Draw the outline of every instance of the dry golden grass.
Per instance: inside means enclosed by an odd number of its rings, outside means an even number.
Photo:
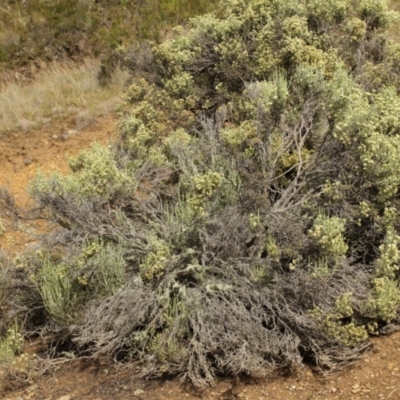
[[[394,24],[390,27],[389,32],[393,37],[395,40],[400,41],[400,19],[398,19]],[[389,5],[390,9],[399,13],[400,13],[400,0],[389,0]],[[400,14],[399,17],[400,18]]]
[[[399,42],[400,40],[400,20],[399,20],[395,22],[390,29],[390,34],[394,36]],[[390,9],[391,9],[399,13],[400,13],[400,0],[390,0],[389,3]]]
[[[389,3],[391,9],[395,10],[396,11],[400,11],[400,0],[391,0]]]
[[[121,95],[128,74],[118,69],[114,74],[109,85],[102,87],[99,83],[97,77],[100,66],[99,60],[88,60],[79,65],[73,64],[54,64],[37,73],[36,78],[30,83],[25,85],[12,80],[0,87],[0,132],[6,132],[18,129],[27,130],[49,122],[54,118],[67,116],[80,111],[93,118],[109,110],[113,103],[111,99]]]

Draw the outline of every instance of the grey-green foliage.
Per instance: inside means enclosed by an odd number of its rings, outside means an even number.
[[[10,287],[10,267],[9,262],[5,256],[1,251],[0,253],[0,304],[5,304],[5,301],[9,295]]]
[[[49,314],[59,323],[71,323],[80,320],[85,305],[88,301],[113,295],[125,285],[125,261],[123,257],[123,248],[119,245],[96,240],[84,245],[78,254],[57,260],[49,254],[39,254],[41,258],[38,269],[31,274],[31,280],[35,283],[42,298],[44,306]]]
[[[318,215],[311,230],[309,232],[310,237],[317,243],[320,248],[323,255],[339,261],[346,254],[348,247],[344,241],[343,237],[343,233],[346,221],[337,217],[328,218],[324,216]]]
[[[94,163],[87,161],[106,150],[99,149],[80,158],[71,178],[46,179],[34,193],[38,203],[66,230],[47,239],[68,249],[88,235],[123,243],[127,282],[123,289],[107,297],[101,304],[93,302],[84,322],[75,332],[75,342],[96,354],[124,352],[129,357],[141,357],[144,375],[180,374],[198,385],[213,383],[219,373],[262,375],[268,370],[300,363],[304,354],[321,368],[339,368],[365,350],[367,333],[398,319],[398,214],[400,134],[398,79],[399,48],[385,33],[394,17],[382,0],[341,1],[227,0],[222,15],[210,14],[190,20],[188,30],[177,29],[175,38],[146,50],[146,55],[126,53],[135,74],[120,111],[120,138],[114,152],[104,157],[107,172],[101,197],[84,190],[86,181],[97,192],[93,171],[101,170],[101,157]],[[85,286],[86,273],[75,282]],[[381,71],[380,79],[375,79],[374,71]],[[98,270],[93,264],[86,272]]]
[[[191,20],[189,31],[176,30],[176,37],[153,48],[153,75],[146,81],[136,80],[129,90],[121,126],[127,152],[131,151],[140,167],[156,147],[166,166],[177,168],[180,174],[180,205],[186,199],[186,209],[192,208],[194,215],[213,224],[220,214],[219,203],[199,194],[198,179],[213,171],[223,182],[233,164],[242,186],[229,185],[238,192],[234,205],[245,207],[255,239],[250,255],[265,258],[268,266],[254,265],[256,281],[274,282],[266,277],[268,268],[285,267],[292,271],[304,270],[318,281],[337,278],[343,265],[353,264],[352,268],[366,268],[351,260],[370,259],[367,267],[374,271],[364,289],[356,294],[358,307],[371,317],[390,321],[396,318],[398,287],[393,279],[396,269],[390,258],[397,250],[394,226],[386,229],[379,217],[387,207],[393,205],[400,186],[397,171],[399,167],[399,98],[397,90],[398,75],[393,60],[400,60],[399,47],[384,34],[395,18],[383,1],[364,1],[300,2],[232,0],[228,2],[222,18],[211,14]],[[350,329],[340,325],[331,331],[321,322],[326,332],[344,344],[352,346],[366,338],[367,327],[355,316]],[[193,138],[186,150],[192,155],[190,167],[180,151],[170,152],[163,150],[163,144],[177,127],[183,127]],[[125,121],[133,120],[147,135],[146,150],[140,154],[130,145],[140,137],[138,128],[131,129]],[[374,278],[388,263],[387,290]],[[372,217],[359,215],[359,209],[366,200]],[[184,119],[173,118],[178,109],[190,116]],[[380,255],[370,251],[374,242],[380,249]],[[389,230],[384,241],[378,231],[383,229]],[[193,222],[180,231],[192,232]],[[372,71],[382,71],[381,79],[376,79]],[[370,292],[370,300],[362,300],[363,292]],[[372,223],[381,226],[367,233]],[[151,119],[145,109],[152,110]],[[233,246],[232,238],[224,237]],[[208,229],[199,223],[198,229]],[[166,115],[172,118],[166,123]]]
[[[136,188],[136,182],[133,176],[127,171],[120,166],[118,166],[111,148],[94,143],[88,151],[82,151],[77,157],[69,159],[69,164],[72,174],[65,176],[57,174],[48,179],[39,171],[30,184],[30,190],[33,196],[40,196],[40,193],[48,193],[52,191],[60,195],[63,193],[75,194],[85,198],[108,200],[117,193],[128,193]]]
[[[2,337],[0,337],[0,365],[7,366],[5,367],[10,368],[14,360],[16,355],[21,352],[24,343],[17,321],[15,321],[13,325],[8,328],[5,335]]]
[[[0,218],[0,238],[6,231],[6,230]]]

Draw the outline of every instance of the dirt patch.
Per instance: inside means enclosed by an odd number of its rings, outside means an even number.
[[[39,169],[47,174],[58,171],[64,174],[69,173],[68,158],[78,154],[81,150],[89,148],[91,143],[98,142],[105,144],[111,140],[117,133],[116,126],[116,116],[112,113],[92,121],[90,125],[81,130],[76,130],[76,120],[79,115],[58,121],[54,121],[50,124],[39,129],[28,132],[18,132],[0,135],[0,186],[6,186],[14,195],[18,205],[26,207],[33,203],[26,191],[29,182]],[[0,239],[0,248],[13,254],[22,250],[41,233],[50,228],[42,221],[31,221],[15,229],[9,226],[6,232]]]
[[[215,387],[198,390],[182,385],[177,379],[169,380],[140,380],[132,378],[132,371],[116,370],[106,362],[90,363],[83,361],[77,361],[65,366],[52,376],[42,377],[28,386],[19,390],[4,393],[3,398],[10,400],[125,400],[131,399],[154,400],[198,399],[211,400],[324,400],[344,399],[349,400],[376,399],[380,400],[389,399],[393,400],[400,399],[400,332],[389,336],[373,339],[373,350],[347,370],[327,377],[322,377],[314,373],[307,367],[284,374],[274,374],[266,378],[257,380],[241,379],[222,379]],[[12,387],[13,381],[7,386]]]
[[[247,400],[293,400],[298,399],[319,400],[348,399],[352,400],[369,399],[400,399],[400,332],[387,336],[372,339],[373,349],[346,371],[327,377],[322,377],[314,373],[307,367],[284,374],[274,374],[266,378],[258,380],[238,379],[234,380],[222,379],[215,387],[199,390],[184,386],[177,379],[169,380],[140,380],[132,378],[133,370],[115,369],[108,361],[98,362],[76,361],[64,366],[53,375],[40,377],[26,384],[10,379],[0,390],[0,398],[12,400],[126,400],[130,399],[155,400],[189,399],[226,400],[240,399]],[[26,206],[32,203],[26,192],[26,186],[39,168],[45,172],[57,171],[68,173],[67,157],[75,155],[95,141],[106,143],[118,133],[115,127],[116,117],[110,114],[97,120],[77,133],[66,135],[68,140],[62,140],[62,135],[75,127],[76,117],[55,122],[48,126],[27,133],[17,132],[12,134],[0,136],[0,185],[7,185],[21,206]],[[51,228],[40,221],[31,221],[16,230],[10,230],[1,238],[0,248],[14,254],[37,239],[40,233]],[[28,346],[27,353],[31,352],[32,346]]]

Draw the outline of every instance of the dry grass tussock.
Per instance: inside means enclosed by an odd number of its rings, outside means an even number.
[[[44,69],[37,74],[36,79],[27,85],[12,81],[0,87],[0,131],[6,132],[18,129],[27,130],[48,123],[52,118],[64,117],[84,108],[88,110],[93,118],[107,111],[107,102],[120,94],[127,79],[127,73],[118,68],[114,71],[109,84],[105,86],[100,85],[97,77],[100,69],[100,62],[96,60],[87,60],[79,65],[70,63],[54,64]]]

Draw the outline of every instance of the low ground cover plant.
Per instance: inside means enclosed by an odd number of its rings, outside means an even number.
[[[145,45],[125,51],[124,58],[134,74],[120,110],[120,139],[107,149],[95,146],[71,162],[71,177],[38,175],[29,188],[42,217],[58,223],[59,229],[46,236],[37,252],[25,253],[15,262],[30,296],[20,294],[20,304],[33,303],[36,311],[25,318],[39,328],[61,333],[77,357],[111,355],[120,360],[140,360],[143,376],[179,375],[197,385],[213,384],[220,374],[261,376],[274,369],[293,367],[307,360],[323,371],[345,367],[367,349],[369,335],[383,332],[399,322],[399,218],[400,116],[399,79],[400,46],[386,33],[396,17],[382,0],[338,1],[228,0],[221,15],[210,14],[190,20],[187,31],[177,27],[173,38],[159,45]],[[2,190],[3,218],[15,215],[11,198]]]

